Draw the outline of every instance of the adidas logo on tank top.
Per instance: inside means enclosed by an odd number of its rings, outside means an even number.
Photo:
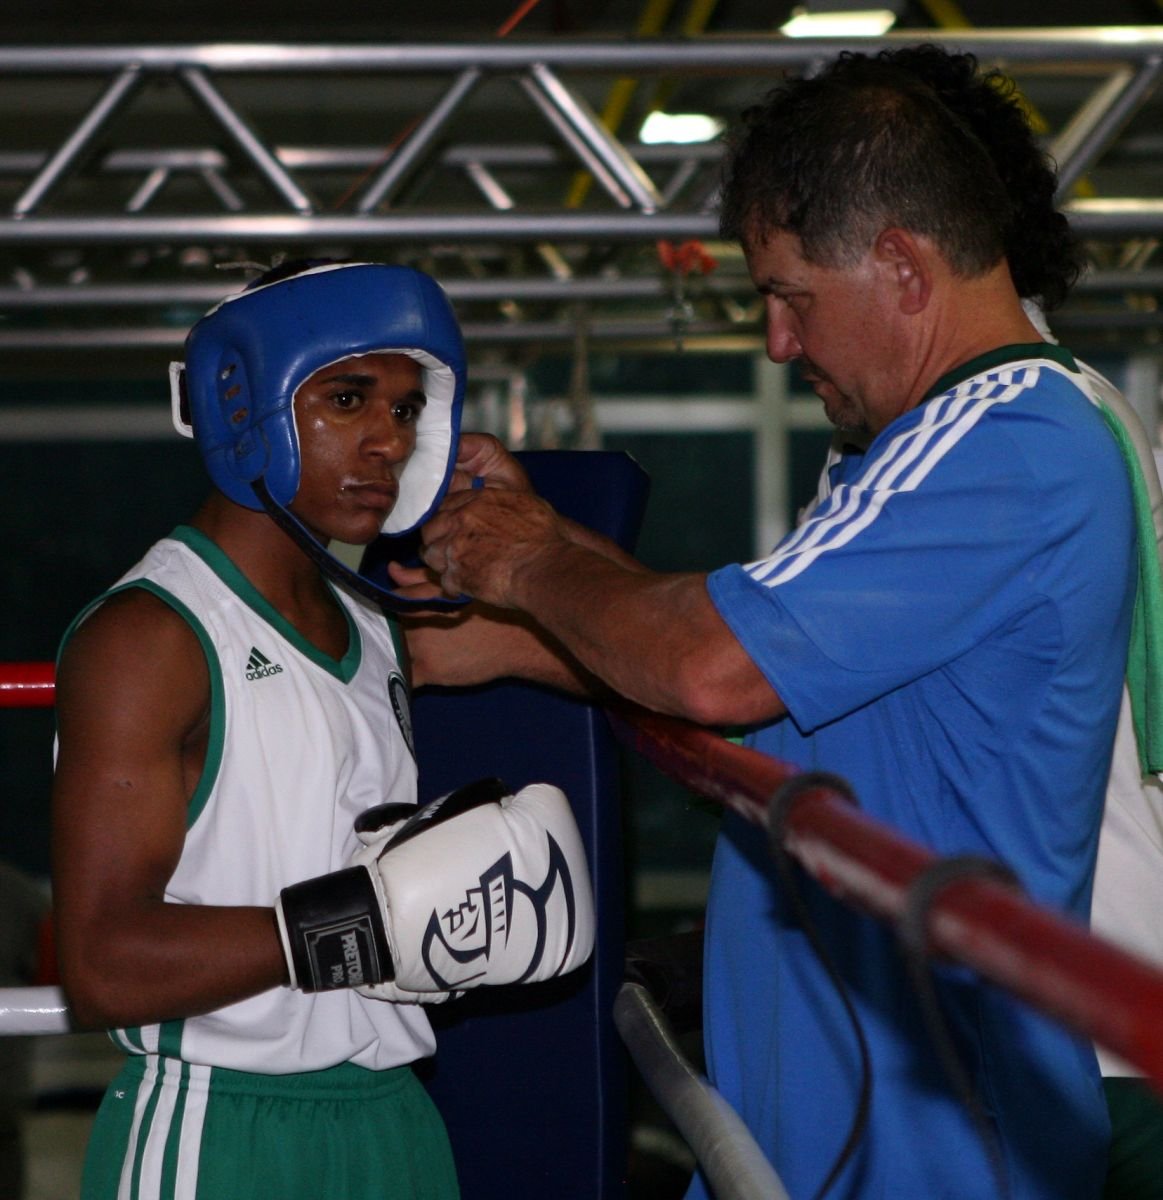
[[[254,681],[283,672],[283,667],[279,664],[274,664],[256,648],[252,646],[246,668],[246,680]]]

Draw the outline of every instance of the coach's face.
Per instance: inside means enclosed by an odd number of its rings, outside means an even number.
[[[300,486],[289,508],[323,541],[335,539],[354,545],[366,544],[376,536],[399,496],[398,475],[416,446],[416,423],[425,404],[419,364],[409,356],[392,353],[375,353],[345,358],[315,372],[296,390],[294,405],[301,460]]]
[[[797,362],[804,377],[823,402],[827,418],[841,430],[879,432],[910,405],[902,400],[908,389],[902,387],[899,370],[902,329],[889,272],[875,246],[852,267],[826,268],[803,258],[799,236],[781,229],[748,239],[743,249],[751,276],[766,305],[766,352],[774,363]]]

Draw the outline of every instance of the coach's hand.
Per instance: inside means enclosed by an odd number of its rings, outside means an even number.
[[[404,810],[395,805],[363,815],[356,829],[364,843],[349,868],[283,889],[275,908],[292,986],[311,992],[351,986],[376,999],[435,1003],[469,987],[542,981],[575,969],[591,956],[594,936],[593,901],[585,855],[568,800],[557,787],[535,783],[510,796],[499,781],[489,780],[461,789],[418,809]]]
[[[542,568],[550,569],[554,554],[571,544],[566,525],[550,505],[533,494],[499,489],[461,491],[447,497],[434,517],[422,529],[421,558],[438,574],[446,596],[466,594],[500,608],[520,608],[520,587],[526,573]]]
[[[479,433],[463,433],[460,438],[450,491],[459,491],[470,487],[505,488],[509,490],[531,492],[532,486],[524,469],[496,437]]]

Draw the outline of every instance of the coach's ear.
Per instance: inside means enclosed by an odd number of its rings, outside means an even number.
[[[932,260],[937,251],[929,239],[919,237],[899,228],[890,227],[879,234],[874,244],[873,253],[876,264],[883,273],[887,284],[895,295],[899,311],[906,315],[915,315],[923,311],[929,302],[933,286],[935,264]]]

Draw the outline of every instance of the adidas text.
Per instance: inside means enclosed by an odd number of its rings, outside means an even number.
[[[246,666],[246,678],[249,682],[280,673],[284,670],[280,664],[272,664],[269,659],[256,648],[252,647]]]
[[[246,670],[246,680],[251,681],[278,674],[283,672],[283,667],[279,664],[274,664]]]

